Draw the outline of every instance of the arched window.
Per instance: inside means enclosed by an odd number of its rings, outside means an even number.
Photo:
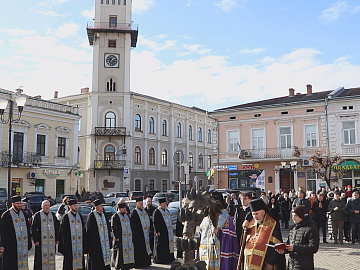
[[[198,159],[198,165],[199,169],[203,169],[203,164],[204,166],[203,161],[203,155],[201,154],[199,154]]]
[[[192,152],[190,152],[189,155],[189,166],[194,167],[193,156]]]
[[[115,79],[111,78],[109,78],[109,79],[106,83],[106,89],[108,92],[112,92],[116,91],[116,84]]]
[[[136,146],[135,149],[135,164],[141,164],[141,148],[138,146]]]
[[[162,180],[162,190],[163,192],[167,191],[167,180]]]
[[[104,154],[105,160],[115,160],[115,147],[111,145],[107,145],[105,148],[105,150]]]
[[[208,128],[207,135],[207,143],[212,143],[211,132],[210,128],[209,130]]]
[[[153,147],[150,147],[149,152],[149,165],[155,165],[155,151]]]
[[[180,122],[178,122],[177,125],[177,138],[181,138],[182,136],[182,127]]]
[[[105,119],[105,127],[108,128],[113,128],[117,125],[115,125],[116,120],[115,115],[113,112],[108,112],[107,114],[106,112]]]
[[[154,183],[155,185],[155,180],[154,179],[150,179],[149,182],[149,190],[155,190],[155,186]]]
[[[162,162],[162,166],[168,166],[168,162],[167,151],[168,150],[164,149],[162,151],[162,159],[161,157]]]
[[[189,132],[188,137],[189,135],[189,140],[193,140],[193,130],[191,125],[189,125]]]
[[[149,119],[149,133],[151,134],[155,134],[155,124],[154,119],[155,118],[151,117]]]
[[[202,142],[202,129],[200,126],[198,129],[198,141],[201,142]]]
[[[141,191],[141,180],[140,179],[136,179],[135,182],[135,191]]]
[[[168,136],[167,133],[167,121],[164,119],[162,122],[162,136]]]
[[[141,116],[138,114],[136,114],[135,117],[135,131],[137,131],[141,132]]]

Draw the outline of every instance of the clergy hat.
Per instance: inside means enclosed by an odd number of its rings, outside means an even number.
[[[136,199],[136,202],[143,201],[143,198],[141,197],[136,197],[135,201]]]
[[[166,198],[160,198],[159,200],[159,204],[162,203],[166,202]]]
[[[118,203],[118,208],[126,208],[127,204],[125,203]]]
[[[292,209],[292,213],[293,211],[300,219],[304,219],[305,213],[306,213],[306,209],[304,205],[299,205]]]
[[[267,211],[267,207],[264,202],[263,199],[259,198],[258,199],[254,199],[250,201],[249,200],[249,204],[251,212],[260,211],[258,210],[263,210]]]
[[[95,206],[97,206],[103,203],[102,202],[100,199],[97,199],[93,202]]]
[[[21,201],[21,197],[22,196],[19,195],[11,197],[13,203],[16,202],[20,202]]]
[[[77,204],[77,200],[73,199],[70,199],[69,202],[70,207],[72,205]]]

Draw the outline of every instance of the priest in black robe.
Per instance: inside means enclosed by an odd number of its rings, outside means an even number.
[[[87,270],[110,270],[111,260],[111,243],[110,228],[105,216],[101,199],[94,200],[95,210],[89,213],[86,223],[86,229],[87,241],[89,252],[88,259]]]
[[[32,229],[32,236],[35,247],[34,265],[34,269],[39,270],[43,270],[43,264],[48,266],[44,269],[55,269],[55,260],[56,246],[59,242],[60,237],[59,232],[59,228],[60,224],[55,214],[50,211],[50,203],[48,200],[44,200],[41,206],[42,210],[36,213],[33,218]]]
[[[146,199],[146,204],[145,208],[144,208],[148,215],[150,220],[150,228],[149,232],[150,246],[153,253],[154,241],[154,236],[153,219],[153,214],[156,209],[157,208],[152,205],[152,200],[151,196],[148,196]]]
[[[151,252],[149,236],[150,220],[146,212],[143,208],[143,198],[139,196],[136,200],[136,208],[132,211],[131,218],[131,224],[133,239],[134,248],[135,268],[143,269],[151,265]]]
[[[85,269],[84,253],[87,249],[85,229],[84,223],[82,217],[78,212],[78,207],[77,200],[73,199],[69,201],[69,205],[70,211],[65,214],[63,218],[62,222],[60,226],[60,240],[58,250],[60,253],[64,255],[63,264],[63,270]],[[73,259],[73,247],[77,247],[77,257]],[[72,237],[72,230],[74,230],[74,225],[76,229],[76,233],[77,237],[74,239]]]
[[[114,214],[111,219],[111,224],[113,235],[113,251],[112,266],[117,270],[126,270],[130,269],[134,267],[134,248],[132,240],[132,234],[130,221],[130,217],[127,213],[127,204],[119,201],[117,207],[117,213]]]
[[[28,267],[28,260],[27,255],[32,246],[30,232],[30,225],[24,215],[22,211],[22,207],[21,196],[12,196],[12,207],[5,212],[3,214],[1,218],[1,239],[3,250],[3,269],[16,270],[19,268]],[[22,261],[18,257],[18,251],[21,245],[23,248]],[[21,234],[20,241],[16,235],[17,232]]]
[[[154,259],[153,259],[155,263],[164,264],[169,264],[174,261],[174,237],[173,233],[172,222],[170,213],[167,208],[166,198],[161,198],[163,199],[159,199],[159,206],[154,212],[153,221],[154,219],[154,233],[155,237],[154,254]]]

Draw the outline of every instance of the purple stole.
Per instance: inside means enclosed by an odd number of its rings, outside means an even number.
[[[220,251],[220,270],[236,269],[237,267],[239,257],[240,249],[232,217],[228,216],[228,218],[224,225],[221,229],[222,233],[221,232]]]

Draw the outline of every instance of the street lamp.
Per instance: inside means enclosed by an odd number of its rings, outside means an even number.
[[[11,193],[11,175],[12,153],[12,124],[20,121],[22,111],[24,106],[26,102],[26,96],[22,95],[23,90],[19,88],[20,89],[16,89],[16,91],[15,95],[11,94],[9,99],[3,99],[5,98],[0,99],[0,119],[3,124],[9,124],[9,129],[8,138],[9,142],[8,155],[9,158],[8,163],[8,202],[10,201]],[[18,114],[17,118],[14,118],[13,114],[14,104],[15,102],[18,108]],[[9,114],[8,119],[5,119],[4,114],[6,107],[7,109],[8,103],[9,105]]]

